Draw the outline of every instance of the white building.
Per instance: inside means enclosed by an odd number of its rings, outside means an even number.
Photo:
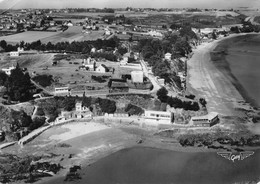
[[[20,53],[17,51],[12,51],[14,52],[10,52],[10,57],[19,57]]]
[[[92,60],[89,56],[89,58],[83,60],[83,66],[85,66],[87,68],[88,67],[90,71],[94,71],[96,66],[96,62],[93,58]]]
[[[8,68],[3,68],[2,71],[6,73],[6,74],[10,76],[11,75],[11,71],[15,69],[15,68],[16,67],[12,66]]]
[[[149,31],[148,33],[150,36],[157,37],[163,37],[163,34],[154,30],[153,31]]]
[[[55,90],[55,95],[69,95],[70,93],[70,91],[69,87],[56,87]]]
[[[17,50],[17,52],[21,53],[19,52],[24,52],[24,48],[22,47],[18,47]]]
[[[145,113],[144,118],[150,120],[155,120],[159,123],[158,124],[162,123],[160,124],[172,124],[174,121],[174,114],[170,112],[160,111],[152,111],[146,110]]]
[[[204,127],[210,127],[218,123],[219,119],[218,117],[218,113],[212,112],[204,116],[194,117],[191,118],[191,123],[193,126]]]
[[[143,71],[132,71],[131,74],[131,78],[133,83],[143,83],[144,79],[144,76]]]
[[[167,60],[171,60],[171,58],[172,54],[170,53],[166,53],[165,56],[166,61]]]
[[[120,61],[120,65],[124,65],[123,66],[128,64],[128,57],[122,57],[124,58]]]
[[[95,70],[96,72],[103,73],[109,72],[109,69],[103,64],[99,65]]]

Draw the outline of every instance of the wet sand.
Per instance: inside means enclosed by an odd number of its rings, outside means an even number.
[[[244,35],[243,33],[239,35],[232,35],[228,37],[219,39],[209,43],[204,43],[199,46],[195,49],[194,54],[188,62],[188,71],[187,90],[192,93],[207,100],[207,106],[209,112],[217,112],[224,116],[246,116],[243,112],[235,110],[242,107],[242,108],[251,109],[250,105],[247,102],[242,94],[246,94],[243,88],[237,80],[231,73],[228,64],[222,61],[217,62],[216,60],[212,61],[212,56],[211,54],[221,42],[225,41],[231,38],[234,38],[238,36]]]

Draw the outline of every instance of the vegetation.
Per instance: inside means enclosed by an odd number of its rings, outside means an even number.
[[[258,135],[253,135],[249,133],[245,132],[242,132],[238,133],[234,133],[228,134],[222,133],[208,134],[210,133],[204,134],[188,134],[182,135],[178,138],[179,142],[182,146],[194,146],[198,145],[209,146],[213,145],[214,142],[217,142],[223,145],[240,146],[260,146],[260,136]]]
[[[126,111],[130,116],[135,115],[140,115],[144,114],[144,110],[141,108],[135,105],[132,105],[130,102],[130,105],[129,103],[125,109],[125,113]]]
[[[43,87],[46,87],[51,85],[53,81],[53,79],[52,75],[38,75],[34,77],[31,79]]]
[[[22,181],[26,183],[32,183],[37,181],[41,178],[44,177],[48,177],[52,175],[42,172],[41,171],[53,172],[55,175],[62,167],[58,164],[46,162],[38,162],[41,158],[42,157],[27,156],[23,158],[19,157],[15,155],[6,154],[2,154],[0,159],[1,163],[0,168],[0,182],[3,183],[18,183]]]
[[[172,107],[177,108],[181,108],[185,110],[187,110],[198,111],[200,108],[198,102],[188,101],[183,101],[180,99],[176,97],[170,97],[166,94],[168,94],[168,91],[163,87],[157,91],[157,96],[160,101],[164,103],[166,103]]]
[[[5,95],[7,95],[9,100],[16,101],[24,102],[32,99],[33,93],[33,89],[35,89],[35,88],[32,83],[31,83],[29,74],[26,72],[25,74],[19,66],[18,63],[15,69],[11,71],[11,75],[9,76],[6,75],[2,73],[0,73],[1,77],[0,82],[6,89]]]

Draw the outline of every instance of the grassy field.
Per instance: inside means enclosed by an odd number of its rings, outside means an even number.
[[[23,41],[30,43],[39,40],[41,40],[42,43],[46,43],[50,42],[55,43],[60,42],[64,42],[68,41],[69,42],[76,41],[95,40],[99,38],[101,38],[105,31],[101,30],[97,31],[93,31],[87,34],[86,33],[82,33],[82,27],[80,26],[72,26],[74,27],[70,27],[64,32],[53,32],[33,31],[29,31],[12,35],[0,37],[0,40],[6,40],[8,43],[13,44],[19,43]]]
[[[44,43],[53,42],[51,43],[64,42],[80,41],[91,40],[95,40],[99,38],[102,38],[102,36],[104,33],[104,31],[103,30],[97,31],[93,31],[88,34],[84,33],[82,33],[82,27],[80,26],[72,26],[74,27],[70,27],[64,32],[59,32],[59,33],[49,37],[47,37],[41,40]]]
[[[6,36],[4,36],[0,37],[0,40],[4,40],[9,43],[12,44],[20,43],[20,41],[24,41],[30,43],[35,41],[44,39],[45,38],[53,36],[58,34],[58,32],[51,32],[35,31],[26,31],[28,32],[24,32],[12,35]]]

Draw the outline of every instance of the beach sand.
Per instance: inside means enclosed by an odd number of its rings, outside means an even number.
[[[242,34],[238,35],[232,35],[228,37],[213,41],[209,43],[204,43],[200,45],[195,49],[194,54],[191,59],[187,62],[188,66],[188,72],[187,89],[188,91],[206,99],[207,103],[207,107],[209,112],[217,112],[224,116],[246,116],[243,112],[235,110],[238,108],[243,108],[250,109],[250,105],[245,102],[245,100],[234,84],[238,82],[230,75],[230,72],[220,71],[219,69],[211,58],[211,53],[218,45],[223,40],[242,35]]]

